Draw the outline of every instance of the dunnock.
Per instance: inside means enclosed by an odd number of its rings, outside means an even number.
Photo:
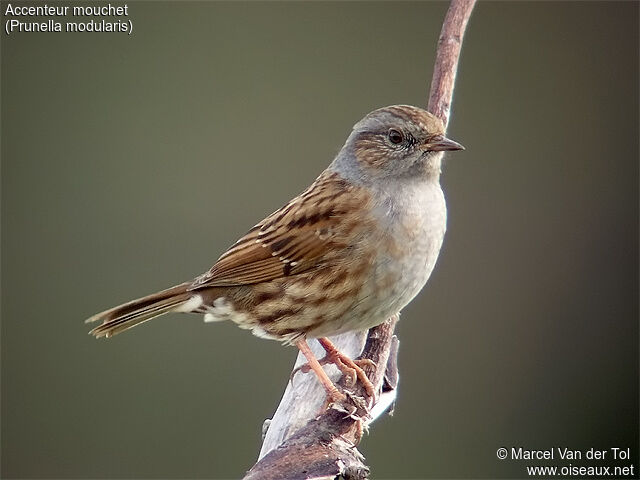
[[[171,312],[201,313],[208,322],[230,320],[258,336],[296,345],[302,351],[332,400],[338,401],[344,398],[327,376],[306,343],[307,338],[318,338],[327,353],[326,360],[336,364],[344,373],[355,373],[372,395],[372,386],[359,366],[340,352],[324,337],[353,330],[368,329],[383,322],[406,306],[424,286],[433,269],[441,247],[446,226],[446,204],[439,182],[442,151],[464,149],[461,145],[445,137],[443,123],[430,113],[417,107],[398,105],[375,110],[359,121],[335,159],[309,188],[255,226],[224,253],[210,270],[195,279],[94,315],[87,322],[102,321],[91,333],[97,337],[109,337],[160,315]]]

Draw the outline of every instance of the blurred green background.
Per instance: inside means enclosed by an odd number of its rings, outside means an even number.
[[[236,238],[309,184],[334,156],[357,120],[374,108],[395,103],[426,104],[436,44],[447,3],[304,3],[128,2],[134,34],[2,33],[2,478],[237,478],[256,461],[262,422],[273,413],[287,381],[296,351],[252,336],[231,324],[204,325],[199,316],[170,315],[108,341],[94,341],[81,321],[97,311],[190,278],[205,271]],[[496,460],[497,447],[632,448],[631,461],[600,465],[638,464],[638,2],[507,3],[480,2],[472,18],[463,49],[449,134],[468,148],[446,161],[443,182],[449,205],[449,228],[440,260],[426,290],[405,310],[399,327],[401,383],[395,416],[376,422],[361,446],[376,478],[525,478],[524,462]]]

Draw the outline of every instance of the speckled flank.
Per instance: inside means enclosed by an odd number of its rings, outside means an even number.
[[[199,283],[199,287],[243,281],[230,275],[244,274],[235,266],[240,254],[244,262],[249,257],[265,264],[277,265],[282,271],[279,277],[252,284],[250,288],[229,289],[223,309],[220,304],[206,310],[206,321],[229,319],[259,335],[290,337],[308,331],[329,318],[339,316],[353,304],[358,295],[354,290],[362,281],[361,277],[367,275],[368,264],[354,261],[362,255],[371,256],[372,252],[365,252],[367,232],[375,231],[369,224],[366,213],[370,208],[370,199],[364,190],[345,183],[336,173],[324,173],[312,186],[291,202],[268,217],[234,245]],[[291,265],[289,275],[284,275],[284,265]]]

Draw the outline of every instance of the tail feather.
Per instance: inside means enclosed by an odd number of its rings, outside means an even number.
[[[103,323],[89,332],[97,338],[104,337],[110,337],[149,320],[172,311],[180,311],[196,294],[187,289],[192,283],[188,282],[183,284],[137,299],[97,314],[87,319],[86,323],[101,321]]]

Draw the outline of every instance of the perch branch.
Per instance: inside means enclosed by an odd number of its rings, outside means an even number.
[[[344,353],[353,358],[370,359],[375,366],[365,366],[365,371],[378,393],[374,398],[368,396],[359,383],[354,387],[349,387],[336,368],[329,365],[327,372],[332,380],[349,393],[348,406],[334,406],[322,411],[325,393],[314,375],[305,374],[295,368],[305,363],[304,357],[299,354],[292,376],[272,420],[266,421],[263,427],[263,443],[258,461],[245,476],[244,480],[267,479],[333,479],[339,476],[348,480],[367,479],[369,471],[360,452],[356,448],[364,432],[372,421],[391,408],[395,400],[398,377],[397,362],[398,341],[393,333],[399,316],[394,316],[386,322],[365,332],[351,332],[331,338],[332,342]],[[428,105],[428,109],[448,125],[454,84],[462,40],[475,0],[452,0],[446,15],[439,40]],[[317,341],[310,344],[316,355],[321,353]]]
[[[446,127],[449,121],[452,99],[460,52],[466,27],[476,0],[452,0],[448,9],[439,38],[427,109],[443,121]]]

